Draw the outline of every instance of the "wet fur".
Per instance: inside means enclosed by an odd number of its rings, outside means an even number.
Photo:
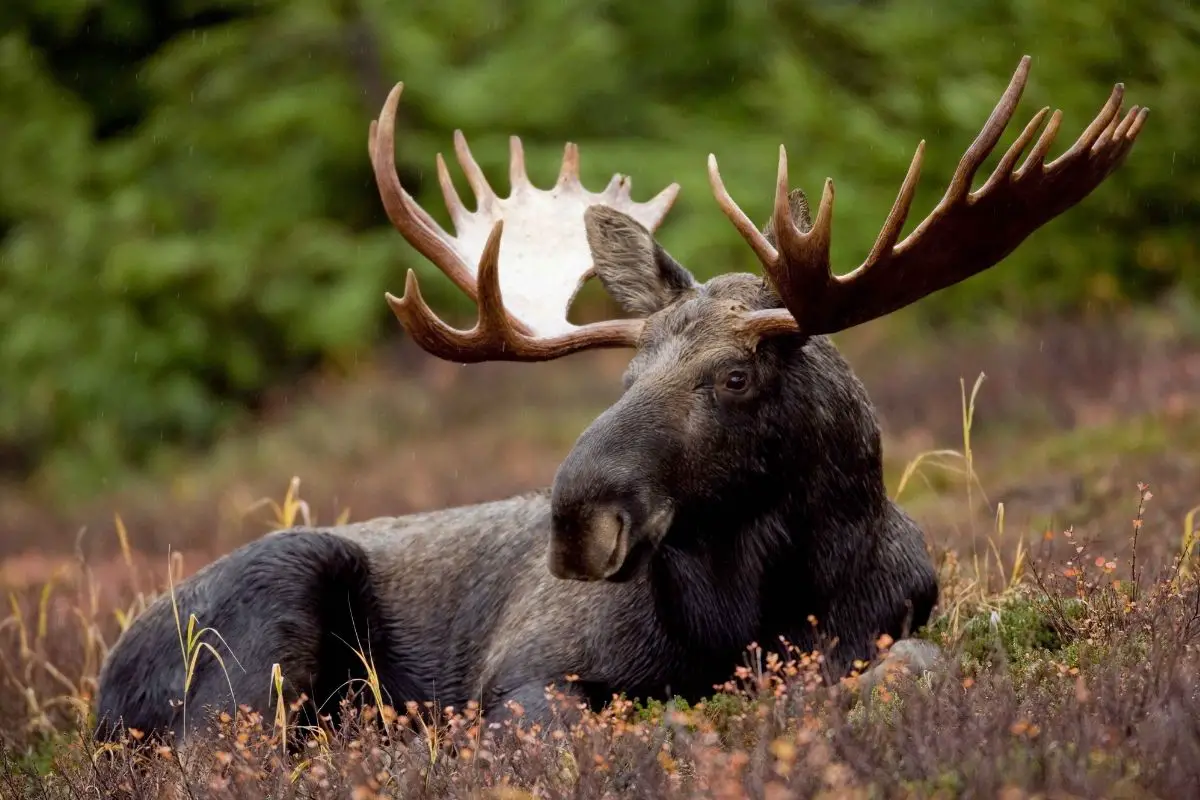
[[[575,689],[596,706],[618,691],[631,696],[700,698],[729,677],[752,640],[768,648],[783,638],[803,647],[816,645],[809,615],[817,617],[822,635],[838,639],[828,658],[832,675],[845,671],[853,659],[872,657],[879,633],[901,638],[926,622],[937,599],[937,585],[921,531],[884,493],[879,426],[864,388],[827,338],[791,336],[751,343],[731,335],[730,317],[736,310],[779,307],[778,296],[756,276],[732,273],[699,286],[651,237],[622,215],[588,211],[589,235],[600,279],[629,310],[650,315],[643,342],[629,367],[624,395],[584,432],[560,468],[553,487],[505,500],[339,527],[274,533],[229,553],[176,588],[181,612],[222,633],[241,665],[225,656],[236,701],[268,712],[271,663],[280,662],[290,697],[303,690],[333,712],[346,680],[364,675],[350,645],[369,650],[391,703],[429,700],[461,709],[472,698],[494,715],[515,699],[535,718],[549,713],[542,687],[576,674]],[[102,667],[97,710],[108,736],[111,723],[180,733],[183,667],[170,599],[161,598],[131,625]],[[575,548],[590,533],[588,510],[616,496],[638,514],[669,501],[674,519],[659,541],[639,540],[615,580],[581,581],[558,579],[547,568],[548,544]],[[211,656],[203,654],[189,698],[189,723],[202,720],[204,707],[231,708],[226,677]],[[735,402],[724,401],[712,384],[732,364],[749,365],[753,389]]]

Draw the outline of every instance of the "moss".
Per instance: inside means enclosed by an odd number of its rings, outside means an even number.
[[[39,778],[53,774],[55,767],[55,760],[66,752],[71,743],[71,738],[65,734],[37,736],[24,751],[6,751],[5,756],[10,759],[9,769],[30,779]]]
[[[646,700],[636,699],[633,702],[634,719],[640,723],[659,724],[666,720],[669,711],[688,713],[692,710],[684,698],[674,697],[668,701],[653,699]]]
[[[1009,600],[998,606],[981,608],[978,612],[960,621],[957,638],[951,632],[951,618],[947,615],[940,616],[918,634],[922,638],[941,644],[957,645],[965,667],[992,666],[1025,661],[1033,657],[1051,653],[1060,654],[1074,643],[1057,619],[1056,611],[1044,599],[1033,597],[1020,597]],[[1068,620],[1076,619],[1084,610],[1078,605],[1069,602],[1060,606]]]
[[[934,777],[919,781],[906,781],[901,784],[909,797],[936,798],[945,798],[958,797],[965,791],[967,787],[964,777],[959,771],[947,770]]]

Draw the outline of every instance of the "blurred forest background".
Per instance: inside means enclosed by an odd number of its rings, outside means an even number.
[[[406,84],[398,129],[400,178],[434,216],[448,226],[433,168],[435,152],[451,153],[452,129],[462,128],[497,190],[507,192],[507,135],[521,135],[535,184],[552,183],[566,140],[581,145],[584,184],[599,189],[615,171],[632,175],[638,200],[677,180],[684,189],[659,233],[663,244],[702,278],[729,269],[758,269],[752,254],[720,214],[706,184],[705,157],[716,152],[730,191],[754,219],[763,220],[771,202],[778,144],[788,145],[794,183],[815,194],[827,175],[838,183],[835,260],[845,271],[866,255],[920,139],[928,139],[924,172],[908,229],[930,209],[1024,53],[1034,56],[1029,86],[998,154],[1039,107],[1061,107],[1065,123],[1051,156],[1062,152],[1101,108],[1114,81],[1126,82],[1126,103],[1150,106],[1148,124],[1126,164],[1091,197],[1038,233],[1000,267],[919,304],[908,316],[937,333],[993,323],[995,318],[1105,320],[1125,306],[1167,308],[1174,323],[1198,331],[1200,190],[1200,6],[1189,0],[1003,0],[951,3],[928,0],[698,0],[660,4],[634,0],[159,0],[19,0],[0,4],[0,477],[50,503],[76,502],[181,452],[201,453],[236,426],[251,425],[272,398],[316,374],[350,382],[369,370],[373,354],[404,336],[382,299],[412,266],[436,309],[465,324],[474,309],[386,223],[365,151],[368,125],[396,80]],[[389,382],[385,400],[403,406],[405,390],[427,378],[412,370]],[[549,367],[507,372],[521,382]]]

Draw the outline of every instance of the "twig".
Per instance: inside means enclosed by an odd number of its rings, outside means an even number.
[[[1130,574],[1132,586],[1132,600],[1137,603],[1139,593],[1139,576],[1136,569],[1138,536],[1143,524],[1145,506],[1147,501],[1153,496],[1149,489],[1149,485],[1143,482],[1137,484],[1139,491],[1139,501],[1137,514],[1133,522],[1132,547]]]
[[[1078,633],[1078,629],[1072,624],[1061,605],[1060,598],[1055,594],[1051,592],[1043,580],[1041,574],[1037,568],[1033,558],[1028,563],[1030,569],[1033,574],[1036,583],[1039,589],[1050,603],[1062,626],[1073,633]]]

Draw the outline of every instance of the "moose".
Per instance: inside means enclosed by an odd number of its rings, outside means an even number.
[[[821,650],[830,677],[875,657],[878,636],[902,640],[927,623],[939,597],[935,571],[920,527],[885,493],[880,431],[869,395],[828,336],[895,311],[999,263],[1033,232],[1086,197],[1122,163],[1147,119],[1145,107],[1122,112],[1122,83],[1070,148],[1046,164],[1062,113],[1038,110],[978,190],[971,183],[1007,127],[1026,84],[1031,59],[1025,55],[933,211],[901,240],[921,169],[925,141],[918,146],[893,206],[863,264],[848,274],[834,275],[830,261],[835,191],[827,179],[814,216],[803,191],[789,190],[787,152],[781,145],[772,214],[758,229],[727,192],[714,156],[707,157],[710,186],[719,207],[761,262],[762,274],[731,272],[699,284],[653,237],[680,191],[673,183],[644,203],[632,200],[630,179],[619,174],[598,194],[580,182],[578,147],[567,143],[556,184],[548,191],[531,185],[520,138],[510,137],[510,195],[503,199],[492,189],[459,130],[454,149],[477,202],[473,212],[462,203],[439,153],[437,175],[456,234],[450,235],[402,187],[395,167],[395,121],[403,84],[394,86],[369,130],[368,149],[382,203],[397,232],[477,304],[478,322],[467,331],[448,326],[427,304],[410,269],[403,297],[385,297],[407,334],[431,356],[456,362],[547,361],[592,348],[633,349],[619,398],[581,433],[548,487],[505,499],[331,527],[299,527],[264,535],[206,566],[150,605],[123,633],[102,665],[96,709],[104,737],[123,727],[188,736],[205,716],[184,713],[185,683],[176,619],[192,616],[221,636],[195,663],[185,697],[191,709],[273,708],[272,666],[279,665],[288,702],[302,695],[332,717],[342,693],[372,665],[385,701],[399,708],[408,700],[464,708],[471,700],[495,720],[519,704],[527,721],[554,715],[545,687],[553,683],[580,704],[598,707],[615,695],[696,700],[730,677],[750,642]],[[575,326],[566,314],[583,281],[594,276],[628,316]]]

